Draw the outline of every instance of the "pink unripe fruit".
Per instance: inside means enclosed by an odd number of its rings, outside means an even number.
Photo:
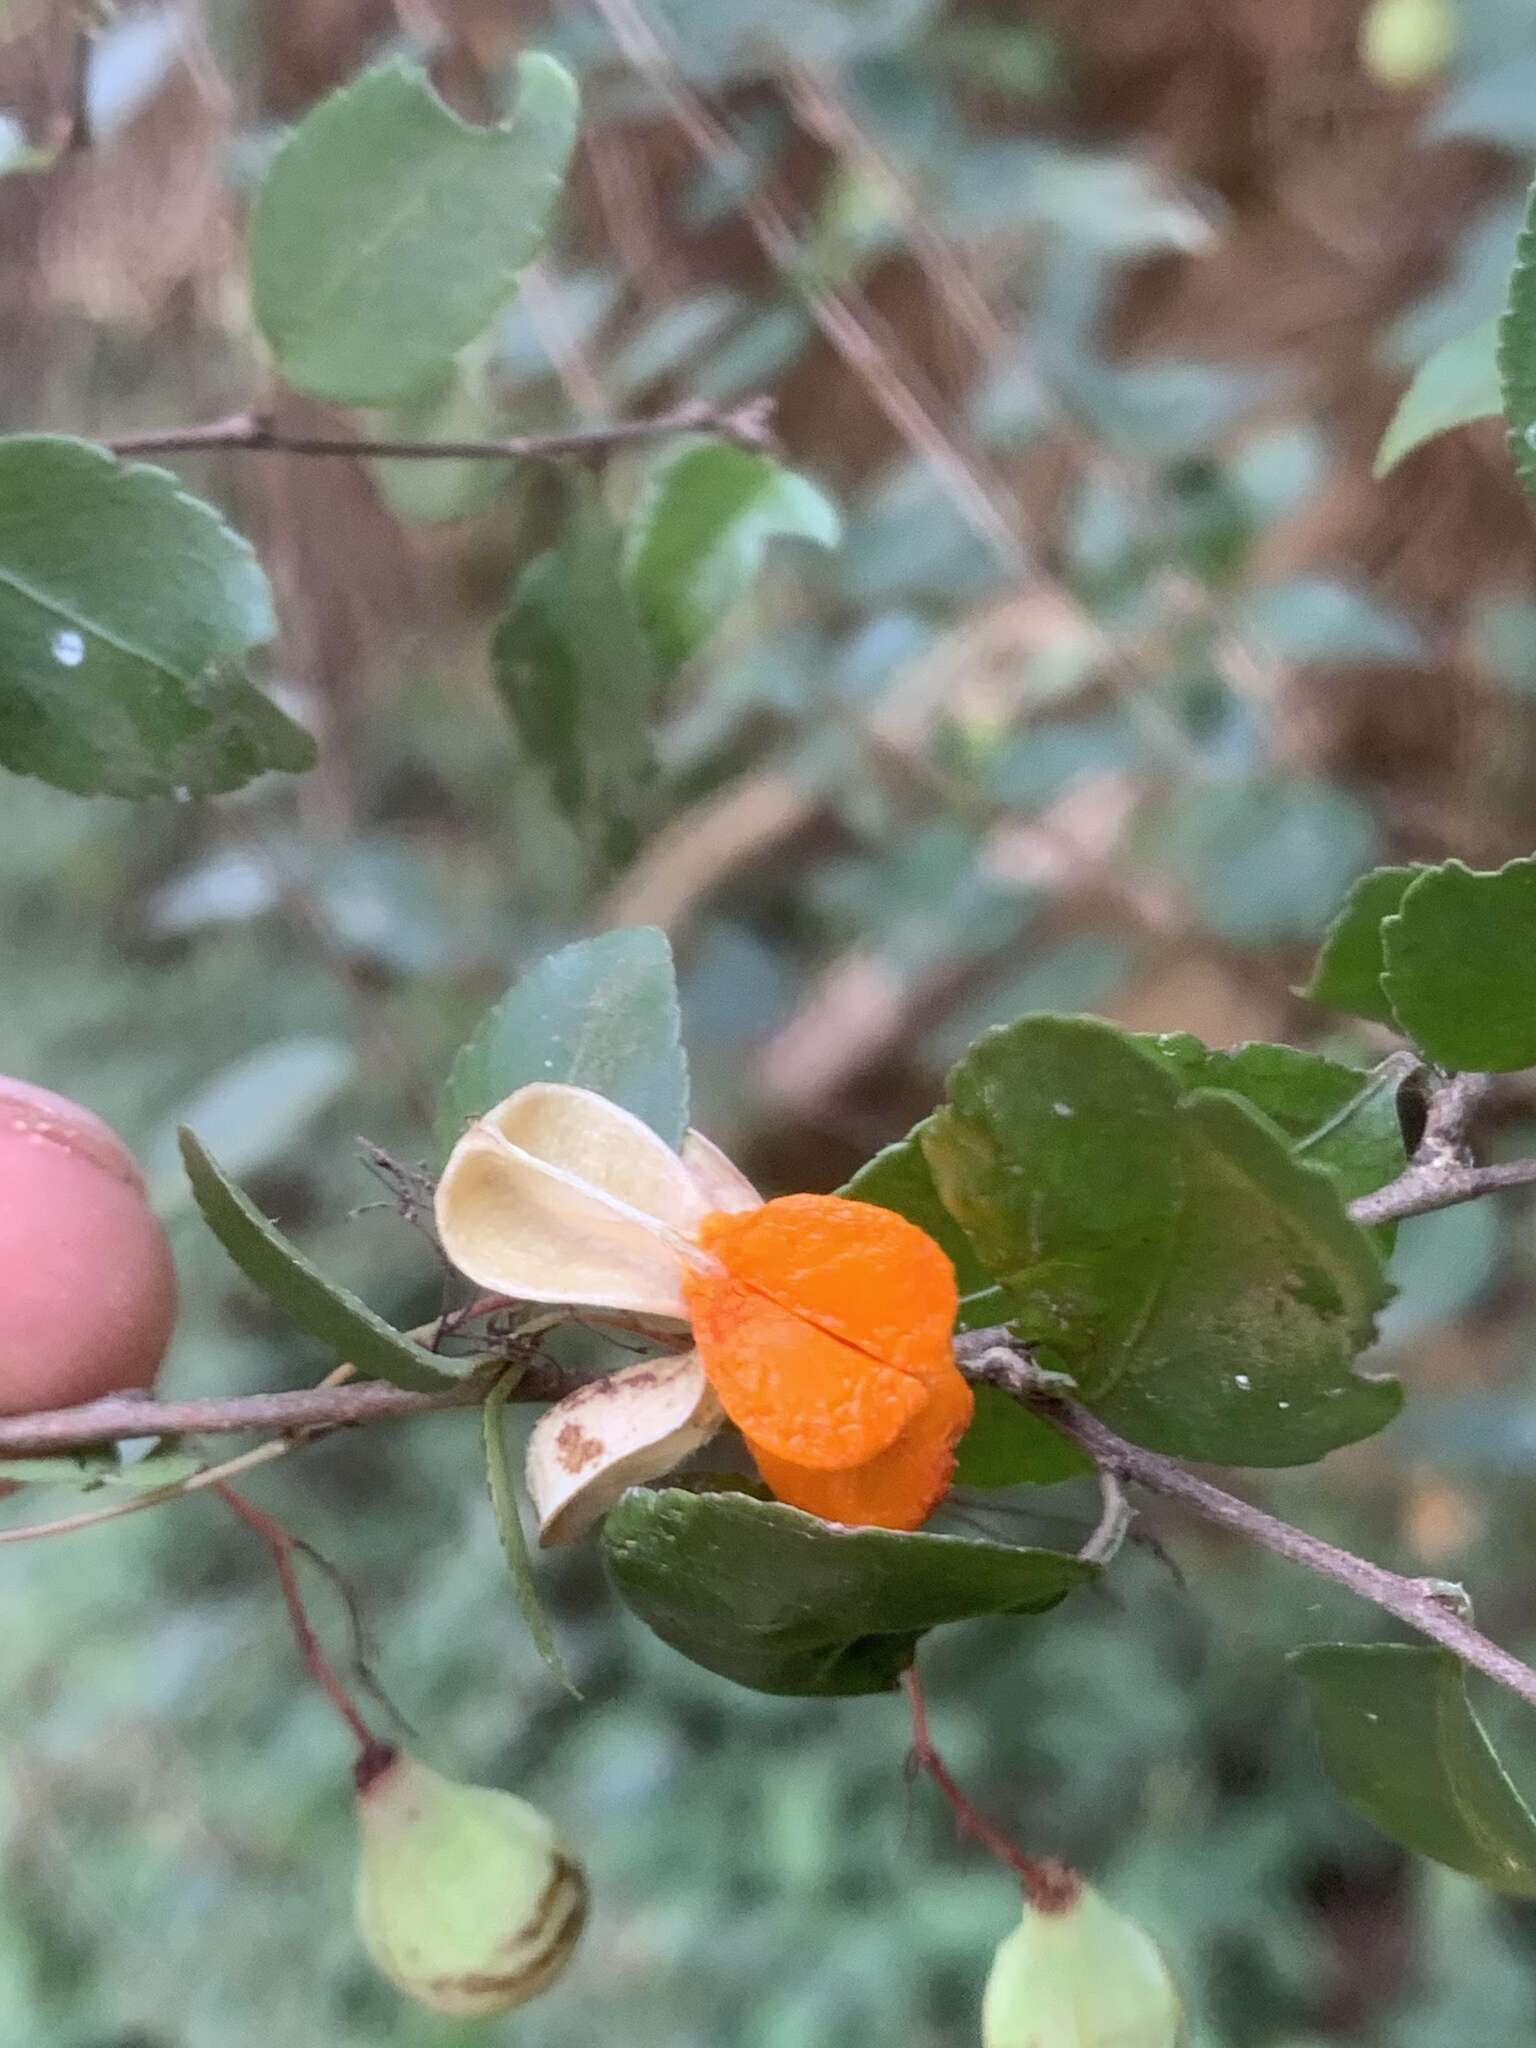
[[[122,1140],[93,1112],[42,1087],[0,1076],[0,1414],[20,1414],[63,1407],[151,1384],[171,1336],[176,1310],[176,1277],[166,1237],[150,1206],[141,1172]]]

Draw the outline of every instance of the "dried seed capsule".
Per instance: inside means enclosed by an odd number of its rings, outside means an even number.
[[[366,1753],[358,1768],[361,1849],[356,1911],[362,1938],[376,1966],[401,1992],[431,2010],[462,2018],[493,2017],[527,2001],[552,1984],[565,1969],[583,1928],[588,1898],[584,1870],[563,1849],[548,1818],[530,1804],[504,1791],[450,1781],[404,1752],[380,1745]]]
[[[1082,1885],[1062,1911],[1048,1911],[1026,1904],[1021,1924],[997,1948],[983,1999],[982,2048],[1179,2048],[1183,2035],[1181,2006],[1170,1975],[1156,1946],[1141,1926],[1115,1910],[1093,1888]]]
[[[541,1544],[549,1546],[577,1540],[612,1506],[626,1488],[665,1476],[714,1435],[724,1422],[724,1413],[707,1381],[697,1351],[678,1356],[644,1361],[575,1389],[542,1416],[529,1435],[526,1457],[526,1483],[539,1520]]]

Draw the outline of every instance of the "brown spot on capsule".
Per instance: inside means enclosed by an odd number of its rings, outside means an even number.
[[[577,1474],[603,1454],[604,1445],[601,1439],[585,1433],[576,1422],[570,1421],[560,1429],[556,1438],[556,1455],[559,1463],[572,1474]]]

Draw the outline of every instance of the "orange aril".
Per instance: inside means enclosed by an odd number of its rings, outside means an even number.
[[[953,1363],[952,1335],[958,1297],[951,1263],[931,1237],[893,1212],[837,1196],[795,1194],[742,1213],[711,1213],[699,1228],[698,1241],[716,1263],[686,1277],[684,1290],[703,1366],[727,1414],[741,1431],[777,1497],[830,1519],[893,1528],[917,1527],[941,1497],[953,1468],[953,1448],[971,1416],[971,1392]]]

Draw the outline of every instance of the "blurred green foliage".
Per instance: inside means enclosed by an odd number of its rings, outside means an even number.
[[[1357,562],[1295,565],[1279,542],[1323,501],[1345,450],[1293,355],[1257,363],[1236,319],[1199,355],[1116,352],[1106,317],[1129,278],[1220,250],[1227,206],[1129,142],[1075,124],[1095,82],[1050,24],[915,0],[795,0],[772,24],[743,0],[656,0],[647,10],[687,80],[730,99],[736,151],[692,170],[655,226],[659,252],[732,227],[800,147],[778,80],[792,51],[864,137],[810,180],[797,263],[772,275],[634,274],[634,257],[558,222],[538,281],[447,380],[379,430],[452,434],[564,423],[573,362],[614,410],[778,392],[847,522],[840,550],[775,543],[764,575],[661,695],[639,873],[677,930],[698,1122],[775,1186],[836,1184],[934,1101],[943,1070],[981,1026],[1049,1005],[1233,1037],[1276,1018],[1345,887],[1378,857],[1432,855],[1381,784],[1307,755],[1275,676],[1427,690],[1448,627]],[[572,1974],[548,2001],[475,2033],[408,2011],[370,1974],[349,1922],[353,1832],[343,1744],[299,1674],[265,1557],[208,1499],[2,1553],[0,2041],[68,2048],[436,2048],[470,2038],[581,2048],[621,2030],[635,2048],[970,2048],[988,1955],[1016,1913],[1010,1887],[900,1775],[906,1723],[896,1700],[773,1701],[686,1664],[616,1607],[590,1549],[539,1566],[580,1705],[542,1667],[515,1614],[468,1416],[330,1440],[252,1484],[343,1573],[367,1625],[366,1666],[437,1766],[514,1788],[554,1812],[592,1869],[597,1913]],[[609,879],[500,715],[486,679],[489,630],[552,524],[535,480],[393,466],[379,482],[400,518],[448,523],[459,548],[431,629],[370,653],[357,678],[280,664],[273,679],[334,734],[319,790],[258,785],[220,806],[140,810],[5,781],[0,1066],[86,1100],[138,1147],[173,1235],[186,1298],[167,1393],[298,1386],[329,1362],[243,1285],[192,1209],[172,1135],[187,1120],[312,1258],[405,1328],[439,1305],[435,1256],[358,1163],[356,1133],[413,1162],[430,1158],[432,1106],[454,1053],[517,968],[595,920]],[[1536,2012],[1536,1916],[1385,1846],[1325,1785],[1283,1652],[1302,1640],[1379,1632],[1344,1598],[1159,1515],[1150,1532],[1194,1566],[1187,1590],[1149,1543],[1056,1617],[976,1623],[937,1638],[925,1660],[938,1734],[956,1771],[1031,1847],[1072,1857],[1163,1941],[1201,2019],[1196,2048],[1524,2047]],[[1266,1483],[1266,1498],[1320,1533],[1476,1584],[1490,1632],[1535,1650],[1536,1266],[1528,1210],[1485,1205],[1404,1226],[1381,1360],[1413,1385],[1408,1413],[1370,1452]],[[1440,275],[1380,318],[1375,353],[1399,377],[1500,310],[1530,150],[1536,14],[1529,0],[1464,0],[1405,151],[1472,145],[1508,170],[1459,224]],[[861,295],[938,239],[985,288],[988,346],[934,433],[862,463],[804,399],[830,294],[870,317],[884,388],[925,381]],[[151,348],[111,309],[72,316],[45,387],[8,428],[198,413],[252,380],[240,313],[217,306]],[[1529,836],[1533,603],[1529,587],[1479,588],[1463,623],[1499,725],[1462,763],[1452,797],[1465,830]],[[170,8],[127,8],[98,42],[91,90],[102,147],[123,136],[178,62]],[[568,8],[538,40],[576,68],[599,141],[655,114],[655,84],[625,72],[596,13]],[[1070,1548],[1096,1512],[1078,1481],[960,1501],[955,1526]],[[246,183],[282,123],[257,93],[258,9],[224,0],[212,23],[238,108],[227,164]],[[1063,442],[1076,453],[1047,546],[1019,541],[1012,512]],[[744,843],[703,829],[767,793],[770,823]],[[681,879],[658,856],[682,823],[703,850]],[[643,466],[613,464],[613,504],[645,503]],[[348,1615],[316,1575],[315,1608],[341,1645]],[[784,523],[824,542],[830,518],[809,498]],[[37,1488],[24,1510],[69,1513],[81,1495]]]

